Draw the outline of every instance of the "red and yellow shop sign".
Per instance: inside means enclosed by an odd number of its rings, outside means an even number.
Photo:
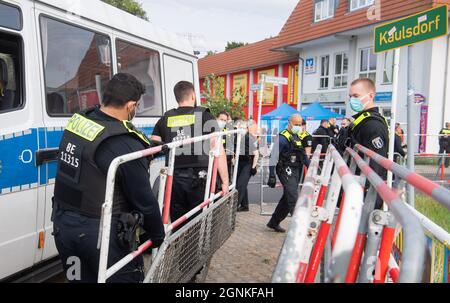
[[[287,103],[293,105],[297,105],[298,91],[298,64],[296,65],[290,65],[288,68],[288,86]]]
[[[248,91],[247,89],[248,77],[246,73],[244,74],[238,74],[233,76],[233,91],[237,89],[239,92],[241,94],[247,97],[247,93]]]
[[[266,83],[264,85],[263,101],[262,105],[265,106],[272,106],[274,105],[275,97],[275,88],[274,84]],[[275,69],[273,68],[274,69],[262,70],[257,72],[257,76],[258,82],[260,85],[263,74],[264,75],[269,76],[275,76]],[[257,93],[257,104],[259,104],[260,100],[260,95],[261,94]]]

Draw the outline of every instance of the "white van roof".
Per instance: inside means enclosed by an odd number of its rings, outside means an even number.
[[[193,49],[188,39],[179,36],[157,27],[149,22],[117,8],[98,0],[80,1],[82,0],[34,0],[43,3],[91,20],[115,29],[141,38],[185,53],[194,57]]]

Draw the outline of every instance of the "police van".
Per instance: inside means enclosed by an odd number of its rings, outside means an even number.
[[[199,92],[197,60],[188,41],[174,34],[170,34],[141,19],[99,1],[63,0],[0,0],[0,281],[42,281],[52,275],[60,266],[52,234],[51,211],[59,143],[68,120],[74,113],[100,103],[103,89],[110,78],[117,72],[126,72],[134,75],[146,86],[146,93],[142,98],[134,124],[147,135],[151,135],[154,125],[164,112],[177,106],[173,91],[174,85],[181,80],[192,81]],[[158,167],[151,168],[152,183],[157,177]],[[161,161],[152,165],[163,165]]]

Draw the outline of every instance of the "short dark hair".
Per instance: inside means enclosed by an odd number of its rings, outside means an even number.
[[[177,102],[179,103],[186,99],[190,94],[191,92],[195,92],[195,90],[194,86],[191,82],[185,81],[181,81],[177,83],[174,88],[174,92]]]
[[[124,73],[119,73],[113,76],[113,77],[108,83],[103,94],[102,104],[105,106],[120,107],[124,106],[127,102],[132,101],[139,101],[144,93],[145,95],[145,88],[141,82],[137,78],[130,74]]]
[[[228,116],[227,117],[228,119],[229,115],[226,111],[222,111],[218,113],[216,117],[218,118],[222,115]]]
[[[328,123],[329,121],[326,119],[322,119],[320,123],[321,125],[326,122]]]

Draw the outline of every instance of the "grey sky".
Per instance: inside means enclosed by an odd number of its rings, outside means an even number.
[[[140,0],[148,14],[151,22],[157,26],[172,32],[185,35],[192,34],[191,40],[195,49],[202,52],[200,56],[205,55],[208,50],[223,51],[227,41],[255,42],[272,36],[276,36],[297,4],[298,0],[223,0]]]

